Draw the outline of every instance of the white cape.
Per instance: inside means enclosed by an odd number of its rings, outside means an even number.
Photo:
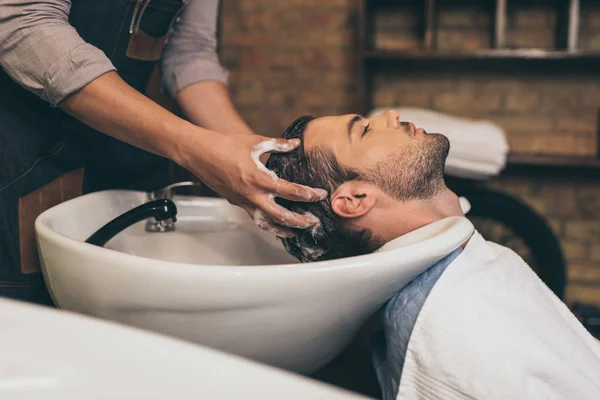
[[[448,267],[434,286],[421,310],[411,335],[399,387],[398,399],[595,399],[600,399],[600,344],[585,329],[569,310],[543,283],[525,262],[510,249],[484,240],[476,231],[464,250]]]

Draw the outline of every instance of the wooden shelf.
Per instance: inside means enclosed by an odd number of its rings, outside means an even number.
[[[432,60],[509,60],[573,60],[600,61],[600,52],[571,51],[526,49],[492,49],[469,52],[447,52],[420,50],[370,50],[364,52],[363,57],[368,60],[372,60],[391,61],[396,60],[400,61],[413,60],[423,61]]]

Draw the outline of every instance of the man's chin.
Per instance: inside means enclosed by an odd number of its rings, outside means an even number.
[[[441,143],[446,143],[448,147],[450,144],[448,139],[445,135],[438,133],[430,133],[424,132],[424,136],[429,140],[439,141]]]
[[[431,145],[435,147],[435,152],[438,153],[438,157],[442,158],[445,162],[446,157],[448,156],[450,148],[450,141],[445,135],[437,133],[426,133],[427,139],[431,141]]]

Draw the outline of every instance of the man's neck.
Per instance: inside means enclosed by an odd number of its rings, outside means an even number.
[[[430,199],[426,200],[414,200],[402,202],[398,201],[392,201],[379,209],[369,217],[370,221],[364,221],[366,225],[370,226],[375,235],[384,242],[388,242],[396,238],[439,220],[453,216],[464,216],[460,206],[458,196],[446,187],[442,192]]]

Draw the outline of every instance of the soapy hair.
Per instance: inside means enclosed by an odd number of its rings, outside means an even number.
[[[318,226],[308,229],[295,229],[296,236],[292,238],[285,238],[281,239],[287,251],[302,262],[309,262],[334,259],[371,253],[384,243],[373,237],[373,233],[368,229],[359,229],[350,226],[333,212],[329,198],[319,202],[298,202],[277,198],[275,202],[292,211],[301,214],[312,213],[321,221]],[[288,181],[315,188],[322,188],[331,193],[346,181],[356,180],[362,178],[358,172],[341,165],[330,150],[319,148],[305,152],[303,141],[304,133],[309,122],[315,118],[308,116],[302,116],[294,121],[285,131],[283,137],[287,139],[299,138],[302,143],[299,147],[288,153],[275,153],[271,154],[266,166],[281,178]]]

